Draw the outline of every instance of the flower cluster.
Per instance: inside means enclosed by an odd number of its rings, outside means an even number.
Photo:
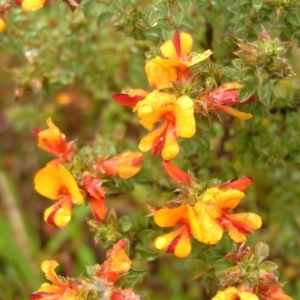
[[[88,201],[91,204],[93,215],[98,222],[102,222],[105,218],[107,209],[105,202],[105,190],[102,186],[103,178],[119,175],[121,178],[126,179],[135,175],[140,170],[143,160],[142,153],[136,152],[126,151],[112,158],[105,159],[101,156],[96,157],[90,168],[77,170],[77,173],[81,174],[76,180],[69,169],[76,168],[78,163],[78,151],[75,141],[67,142],[66,137],[53,122],[50,118],[47,121],[48,129],[42,130],[35,129],[34,131],[38,138],[38,146],[42,149],[56,156],[57,158],[48,163],[47,166],[38,171],[35,176],[34,181],[36,191],[45,197],[57,202],[45,210],[44,219],[47,223],[63,228],[69,223],[74,205],[81,205]]]
[[[111,299],[116,300],[121,299],[140,300],[140,297],[134,293],[132,289],[128,288],[124,290],[116,286],[118,280],[129,272],[131,267],[131,261],[125,251],[126,249],[126,243],[124,240],[120,240],[108,253],[108,258],[101,266],[97,265],[93,267],[88,267],[88,275],[91,277],[67,278],[56,275],[55,268],[59,265],[56,261],[50,260],[46,260],[42,262],[41,267],[42,271],[45,273],[45,277],[53,284],[43,283],[39,289],[28,297],[31,300],[46,299],[55,299],[74,300],[87,299],[88,295],[93,295],[95,299]]]
[[[184,182],[185,197],[181,197],[180,205],[172,208],[173,202],[172,202],[157,210],[154,214],[154,220],[157,225],[163,228],[178,226],[175,230],[156,238],[154,243],[156,248],[161,249],[166,249],[166,253],[173,253],[178,257],[185,257],[189,255],[191,251],[191,246],[190,237],[192,236],[200,242],[207,244],[215,244],[219,242],[222,237],[224,230],[227,230],[229,235],[234,242],[239,243],[246,241],[246,234],[251,234],[255,230],[261,227],[262,223],[261,218],[257,215],[253,213],[231,213],[230,210],[236,208],[245,195],[243,191],[249,187],[252,182],[252,178],[246,177],[230,182],[221,184],[208,188],[199,194],[188,190],[194,188],[190,184],[189,176],[178,176],[178,174],[183,174],[183,170],[179,173],[179,168],[170,162],[165,162],[164,165],[167,166],[167,171],[175,178],[183,178],[180,180],[176,179],[177,182]],[[196,203],[192,204],[190,198],[196,199]]]
[[[191,138],[195,135],[196,129],[196,125],[195,114],[205,115],[207,111],[215,112],[219,110],[225,112],[241,119],[250,119],[252,115],[238,111],[231,107],[225,106],[228,104],[243,104],[238,101],[239,90],[243,87],[237,83],[227,83],[213,90],[201,91],[196,93],[192,92],[186,92],[192,90],[192,85],[196,75],[192,67],[207,59],[212,53],[211,49],[199,54],[192,52],[193,40],[189,34],[185,33],[178,34],[177,30],[174,34],[173,39],[166,42],[160,47],[161,56],[154,57],[147,62],[145,68],[146,74],[150,85],[153,91],[151,92],[139,89],[130,89],[118,94],[113,95],[113,99],[123,105],[134,107],[132,111],[137,112],[141,125],[151,133],[143,138],[139,144],[139,149],[143,152],[151,151],[154,156],[160,154],[164,160],[170,160],[176,157],[180,151],[177,138]],[[257,98],[253,96],[243,103],[249,103]]]

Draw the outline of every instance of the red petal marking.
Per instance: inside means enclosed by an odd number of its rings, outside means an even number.
[[[228,104],[240,104],[240,102],[238,100],[239,90],[233,90],[231,91],[226,91],[218,93],[210,93],[209,98],[211,98],[216,101],[221,105]]]
[[[240,232],[244,234],[252,234],[254,230],[253,230],[251,226],[244,221],[239,220],[235,220],[235,215],[233,214],[224,214],[222,218],[222,222],[223,224],[223,219],[225,219],[224,226],[226,229],[226,224],[228,221]]]
[[[166,137],[168,126],[168,122],[165,121],[161,126],[164,127],[161,133],[154,141],[152,147],[151,154],[153,155],[157,155],[161,152],[164,147],[166,139]]]
[[[131,165],[134,166],[138,165],[142,163],[144,159],[143,160],[143,156],[133,159]]]
[[[15,3],[19,6],[21,6],[23,1],[24,0],[15,0]]]
[[[112,95],[112,98],[117,102],[125,106],[129,106],[131,107],[136,106],[137,103],[145,98],[145,96],[138,96],[131,97],[127,94],[121,93],[117,94]]]
[[[180,233],[174,238],[166,249],[166,253],[174,253],[176,247],[178,243],[179,242],[184,230],[184,229],[180,232],[182,233]]]
[[[172,41],[177,54],[178,58],[181,57],[181,52],[180,37],[179,32],[176,30],[173,37]]]
[[[50,299],[59,295],[56,294],[43,292],[37,292],[35,293],[34,293],[30,295],[29,294],[29,299],[31,300],[35,300],[48,298]]]
[[[181,169],[177,166],[169,161],[165,161],[164,159],[163,164],[163,166],[166,171],[171,178],[176,182],[178,183],[182,182],[189,183],[189,178],[188,174]]]
[[[236,189],[240,191],[244,191],[245,190],[250,186],[254,179],[255,178],[249,177],[244,177],[230,182],[228,183],[224,183],[219,185],[218,187],[221,188],[227,188]]]
[[[57,226],[54,220],[54,218],[57,212],[61,207],[61,205],[56,205],[58,206],[55,206],[53,210],[49,215],[46,221],[47,223],[52,225]]]

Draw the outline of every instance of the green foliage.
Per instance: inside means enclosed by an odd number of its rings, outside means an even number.
[[[256,178],[241,206],[263,216],[264,227],[251,238],[251,243],[262,239],[269,244],[271,258],[280,266],[281,282],[288,281],[287,292],[296,299],[300,292],[298,279],[300,261],[299,250],[299,158],[299,104],[300,96],[299,81],[300,9],[298,1],[264,0],[199,0],[191,1],[155,0],[151,1],[117,0],[83,0],[80,6],[72,13],[66,4],[53,1],[39,11],[26,14],[14,6],[7,19],[8,29],[1,35],[0,44],[1,79],[0,168],[9,173],[21,200],[15,203],[24,220],[31,254],[38,267],[42,260],[51,258],[60,260],[64,274],[83,272],[86,265],[105,261],[104,250],[121,237],[131,241],[129,252],[133,259],[134,269],[124,279],[124,286],[133,286],[137,281],[137,288],[151,299],[167,297],[171,300],[210,299],[218,288],[213,272],[213,266],[221,273],[231,264],[222,258],[233,249],[225,236],[219,245],[207,249],[204,245],[194,244],[190,261],[159,254],[152,244],[154,237],[161,233],[145,211],[145,205],[161,206],[174,196],[169,192],[177,188],[162,170],[160,158],[146,154],[142,170],[136,177],[127,181],[117,179],[107,184],[112,193],[107,195],[109,207],[117,207],[108,224],[88,223],[96,232],[97,247],[92,244],[92,237],[83,223],[89,212],[84,207],[73,215],[71,224],[62,231],[43,224],[42,214],[49,201],[41,199],[33,190],[32,179],[35,173],[50,156],[37,151],[35,137],[31,132],[33,127],[43,128],[46,117],[51,116],[70,140],[78,138],[78,144],[91,146],[81,148],[77,158],[78,166],[87,165],[85,159],[103,153],[108,157],[128,148],[135,151],[139,141],[146,134],[131,111],[112,101],[110,96],[129,86],[149,89],[144,70],[144,60],[156,56],[163,41],[172,38],[175,29],[191,33],[194,39],[193,51],[200,52],[210,48],[214,53],[210,62],[203,62],[200,67],[195,67],[200,73],[190,92],[201,93],[227,82],[236,81],[244,85],[238,97],[242,103],[255,93],[260,100],[237,108],[255,115],[252,120],[242,121],[220,113],[219,118],[198,117],[196,137],[179,140],[181,152],[174,162],[184,170],[189,169],[201,183],[215,178],[224,181],[247,175]],[[1,254],[0,299],[24,299],[44,281],[40,271],[25,259],[11,226],[16,221],[3,209],[0,218],[1,233],[0,246]],[[62,95],[68,96],[69,101],[66,105],[60,100]],[[272,270],[273,264],[264,262],[265,266]]]

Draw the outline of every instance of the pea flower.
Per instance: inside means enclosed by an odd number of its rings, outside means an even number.
[[[111,297],[111,300],[141,300],[141,298],[137,295],[134,292],[131,288],[127,288],[123,290],[119,290],[114,292]]]
[[[163,161],[163,166],[166,171],[171,178],[177,183],[190,183],[190,180],[189,175],[177,166],[169,161]]]
[[[207,109],[214,112],[217,111],[221,111],[238,118],[245,120],[249,119],[253,117],[251,113],[245,113],[225,105],[230,104],[244,104],[249,103],[255,101],[257,97],[255,95],[251,96],[247,101],[239,102],[238,98],[242,85],[236,82],[232,82],[228,83],[222,85],[215,89],[200,96],[199,100],[195,100],[196,108],[196,112],[204,113],[205,115]]]
[[[56,274],[55,269],[59,264],[53,260],[46,260],[42,262],[41,267],[42,271],[44,272],[47,279],[53,283],[51,284],[47,283],[43,283],[39,289],[28,297],[31,300],[47,299],[56,300],[78,300],[82,299],[81,293],[77,289],[73,283],[68,279],[63,279]],[[83,286],[85,282],[81,280],[79,285]]]
[[[49,0],[15,0],[15,3],[20,6],[22,7],[23,11],[27,12],[34,11],[41,9]]]
[[[185,83],[190,75],[190,67],[206,59],[213,53],[210,49],[201,54],[191,52],[193,44],[193,38],[187,33],[183,33],[179,34],[176,30],[172,39],[165,42],[160,48],[163,57],[156,57],[152,59],[146,64],[145,69],[150,85],[153,89],[159,90],[166,88],[173,87],[172,81],[178,81]]]
[[[93,214],[95,219],[99,222],[101,223],[105,219],[107,211],[107,207],[105,201],[104,202],[105,194],[104,189],[101,187],[102,183],[100,179],[88,175],[84,175],[83,178],[83,187],[87,193],[88,194],[88,198],[91,205]]]
[[[196,129],[194,115],[194,105],[192,100],[188,96],[184,95],[177,98],[172,94],[154,91],[143,100],[138,102],[134,109],[137,112],[140,119],[140,123],[148,130],[152,132],[142,139],[138,147],[143,152],[152,151],[150,152],[154,155],[161,153],[163,160],[170,160],[177,156],[179,152],[179,147],[177,141],[177,137],[189,138],[194,135]],[[154,124],[162,120],[162,122],[157,129],[153,130]]]
[[[154,241],[154,245],[158,250],[166,249],[166,253],[174,253],[176,257],[182,258],[186,257],[190,254],[191,250],[191,245],[190,236],[192,235],[196,236],[200,235],[200,228],[194,212],[192,208],[189,204],[183,203],[179,207],[173,208],[167,208],[169,207],[162,208],[156,211],[154,215],[154,220],[157,225],[163,228],[168,227],[173,227],[177,225],[181,226],[171,232],[161,236],[156,237]]]
[[[193,208],[199,223],[200,229],[200,235],[195,237],[201,242],[208,244],[216,244],[222,237],[224,229],[228,231],[229,235],[236,243],[240,243],[246,241],[246,234],[251,234],[256,229],[260,228],[262,224],[261,218],[257,215],[253,213],[238,213],[234,214],[227,211],[233,209],[238,205],[245,195],[242,191],[248,187],[253,180],[247,176],[236,181],[207,189],[199,198],[199,199]]]
[[[290,296],[286,295],[283,289],[277,284],[271,285],[273,284],[263,284],[259,286],[258,287],[258,294],[260,298],[258,299],[265,300],[271,299],[274,300],[293,300]]]
[[[259,300],[259,298],[254,294],[250,292],[246,292],[240,291],[236,288],[234,287],[229,287],[225,289],[227,290],[221,291],[219,291],[216,296],[215,296],[210,300]]]
[[[121,240],[117,243],[116,243],[112,249],[108,251],[107,256],[108,254],[108,259],[102,264],[100,269],[97,273],[97,276],[102,279],[107,283],[105,284],[111,284],[116,283],[118,279],[129,271],[131,266],[131,262],[129,257],[128,256],[125,251],[126,249],[126,242],[125,240]]]
[[[133,152],[128,150],[116,156],[104,161],[101,159],[98,161],[95,167],[96,172],[103,174],[107,176],[113,176],[117,175],[124,179],[127,179],[137,174],[140,170],[142,166],[143,160],[143,154],[140,152]]]
[[[73,153],[73,151],[70,146],[66,141],[66,137],[52,121],[50,117],[46,120],[47,126],[48,124],[48,129],[42,130],[34,129],[34,133],[37,135],[38,139],[38,147],[52,154],[57,156],[61,156],[63,155],[66,161],[68,161]]]
[[[65,227],[69,222],[71,218],[71,215],[74,204],[81,205],[84,201],[83,197],[75,180],[69,171],[63,166],[59,164],[48,164],[47,166],[37,172],[34,179],[35,187],[36,191],[43,196],[52,200],[58,201],[53,205],[46,209],[44,215],[44,219],[47,223],[55,225],[59,227]]]

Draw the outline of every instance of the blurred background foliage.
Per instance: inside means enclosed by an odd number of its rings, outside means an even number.
[[[190,33],[194,39],[193,50],[199,52],[210,49],[214,52],[211,61],[202,63],[201,83],[204,89],[232,81],[238,81],[245,84],[240,97],[245,99],[256,92],[259,100],[240,108],[255,115],[252,120],[243,121],[221,114],[221,121],[217,118],[198,118],[196,137],[188,140],[180,140],[181,152],[174,162],[179,166],[190,170],[202,182],[215,179],[224,181],[246,175],[256,178],[239,209],[257,213],[263,217],[263,227],[249,238],[249,244],[262,240],[270,245],[271,259],[280,266],[281,282],[287,282],[285,291],[296,300],[300,293],[300,237],[300,198],[300,119],[299,115],[300,95],[300,9],[298,0],[177,0],[85,0],[72,12],[66,3],[53,0],[41,10],[25,14],[19,7],[13,6],[6,20],[8,29],[0,36],[1,97],[0,106],[0,196],[1,200],[0,223],[0,299],[25,299],[45,280],[39,268],[42,259],[56,259],[61,265],[61,274],[75,276],[84,272],[86,265],[104,261],[105,253],[101,245],[93,245],[93,236],[85,222],[90,210],[85,207],[76,208],[70,224],[62,231],[44,223],[43,212],[51,203],[37,194],[33,188],[33,175],[50,160],[51,156],[37,148],[33,128],[45,128],[45,118],[50,117],[67,136],[68,140],[77,139],[80,146],[100,147],[103,152],[120,151],[128,148],[137,152],[137,144],[146,131],[138,125],[138,118],[129,109],[114,102],[110,96],[127,87],[150,89],[144,72],[145,60],[158,54],[163,41],[172,37],[175,29]],[[148,218],[146,204],[158,206],[171,199],[176,187],[162,170],[160,158],[146,153],[142,172],[126,182],[121,181],[111,184],[120,187],[106,197],[108,206],[116,209],[121,230],[129,236],[134,232],[136,241],[133,265],[148,270],[147,276],[139,280],[136,290],[146,295],[148,299],[167,298],[171,300],[208,299],[217,292],[218,282],[214,274],[213,265],[232,248],[226,237],[217,246],[209,247],[195,243],[191,256],[184,260],[160,253],[158,257],[152,245],[153,233],[159,231]]]

